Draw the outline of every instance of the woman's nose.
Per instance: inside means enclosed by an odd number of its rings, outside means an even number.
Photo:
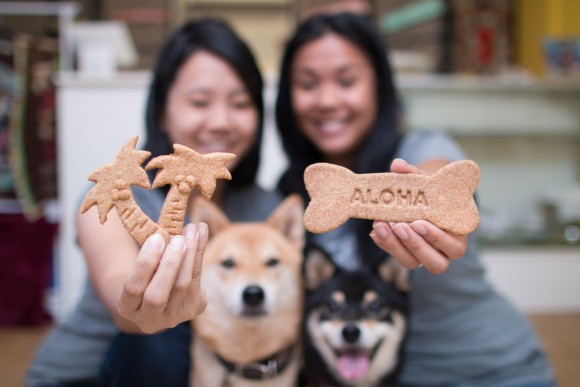
[[[337,103],[339,99],[336,88],[329,86],[321,87],[319,96],[318,103],[320,107],[334,107]]]
[[[210,112],[210,116],[208,120],[208,129],[212,130],[221,131],[226,131],[230,130],[231,123],[230,122],[230,116],[229,109],[225,106],[220,104],[215,106]]]

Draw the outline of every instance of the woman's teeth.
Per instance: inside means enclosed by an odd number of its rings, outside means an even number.
[[[319,126],[322,131],[326,133],[335,133],[339,131],[344,127],[344,123],[341,121],[324,121],[326,122],[322,122]]]

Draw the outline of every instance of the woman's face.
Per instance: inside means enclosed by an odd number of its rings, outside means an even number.
[[[336,34],[330,33],[306,44],[297,51],[291,69],[291,96],[294,113],[300,130],[319,150],[326,161],[348,166],[353,162],[355,153],[368,134],[376,118],[377,108],[374,70],[367,56],[358,47]]]
[[[230,65],[222,59],[206,51],[196,51],[180,68],[173,83],[170,87],[162,126],[172,142],[187,146],[202,154],[213,152],[229,152],[237,156],[227,167],[232,168],[246,155],[253,143],[256,135],[258,122],[258,111],[246,87]]]

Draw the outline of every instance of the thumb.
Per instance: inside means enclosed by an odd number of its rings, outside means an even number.
[[[416,167],[408,163],[404,160],[400,158],[396,158],[392,161],[391,166],[391,172],[398,173],[420,173],[419,169]]]

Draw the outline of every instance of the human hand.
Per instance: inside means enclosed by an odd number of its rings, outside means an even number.
[[[200,279],[204,252],[208,237],[208,226],[204,223],[185,225],[184,235],[173,236],[166,249],[164,239],[158,234],[151,235],[145,242],[132,268],[125,281],[120,295],[117,302],[117,308],[120,315],[136,324],[145,333],[154,333],[161,330],[174,327],[180,323],[194,318],[205,310],[206,304],[206,298],[201,288]]]
[[[412,269],[423,266],[430,272],[434,274],[441,274],[447,270],[451,259],[457,259],[463,256],[467,248],[467,237],[463,235],[457,235],[443,230],[425,220],[418,220],[411,223],[400,223],[377,221],[373,222],[373,230],[370,234],[373,241],[382,249],[398,260],[405,268]],[[394,159],[391,165],[391,172],[402,173],[413,173],[426,174],[425,172],[401,159]]]

